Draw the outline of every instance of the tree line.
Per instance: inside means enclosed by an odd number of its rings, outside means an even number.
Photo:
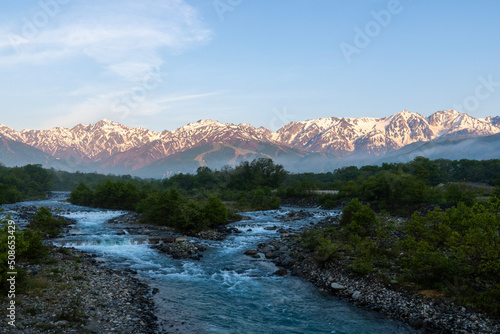
[[[333,208],[355,198],[370,203],[376,211],[387,211],[395,215],[410,216],[414,210],[423,210],[431,205],[450,207],[462,202],[471,205],[479,198],[499,193],[500,177],[500,160],[430,160],[421,156],[408,163],[385,163],[379,166],[345,167],[326,173],[311,173],[291,174],[270,159],[258,159],[251,162],[245,161],[234,167],[227,166],[218,171],[205,167],[199,167],[196,174],[178,174],[166,179],[141,179],[127,175],[119,176],[90,173],[70,173],[44,169],[39,165],[11,168],[0,166],[0,203],[9,203],[28,199],[43,198],[48,190],[72,190],[71,201],[76,204],[134,211],[143,210],[148,218],[146,203],[156,203],[151,198],[167,198],[168,191],[175,189],[183,200],[177,204],[187,203],[184,199],[196,203],[184,207],[184,217],[196,217],[192,212],[202,208],[210,198],[216,198],[226,204],[230,217],[234,211],[277,209],[282,198],[297,198],[312,197],[324,208]],[[462,181],[481,182],[496,188],[473,187]],[[313,190],[336,189],[337,194],[317,195]]]
[[[18,167],[10,168],[0,165],[0,204],[13,203],[25,200],[29,200],[43,198],[46,196],[46,191],[51,190],[53,186],[53,174],[39,165],[27,165],[23,167]]]
[[[200,167],[195,175],[178,174],[164,180],[152,180],[148,182],[138,182],[109,179],[102,183],[97,184],[94,189],[81,181],[70,194],[70,202],[74,204],[104,208],[136,211],[143,214],[143,222],[153,224],[171,226],[177,230],[188,233],[199,231],[226,223],[230,219],[237,219],[236,210],[254,210],[277,209],[281,205],[279,200],[271,191],[282,183],[286,177],[287,173],[281,165],[275,165],[271,159],[259,159],[251,162],[244,162],[234,168],[227,167],[220,171],[213,171],[207,167]],[[229,208],[223,201],[234,203]]]
[[[418,157],[407,163],[385,163],[380,166],[364,166],[359,168],[354,166],[340,168],[331,173],[316,174],[308,173],[290,175],[278,191],[279,197],[316,197],[322,206],[328,208],[336,207],[342,202],[349,201],[355,198],[371,203],[373,208],[379,211],[386,210],[394,214],[409,216],[417,209],[421,209],[427,205],[434,204],[446,207],[454,206],[459,202],[474,203],[477,198],[499,193],[500,179],[500,159],[479,161],[469,160],[447,160],[443,159],[433,160],[422,157]],[[314,195],[313,190],[334,189],[339,193],[334,195]]]

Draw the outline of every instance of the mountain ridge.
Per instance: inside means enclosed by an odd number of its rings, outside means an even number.
[[[427,117],[404,110],[393,115],[381,118],[363,117],[359,118],[341,117],[320,118],[303,121],[290,122],[274,132],[263,127],[257,128],[249,124],[238,124],[224,123],[207,119],[187,124],[172,131],[166,130],[158,132],[139,127],[129,127],[117,122],[104,119],[94,124],[78,124],[71,128],[56,127],[46,130],[26,130],[16,131],[0,123],[0,136],[9,140],[31,146],[57,159],[68,160],[74,165],[93,166],[99,171],[107,171],[134,172],[172,156],[200,147],[208,147],[215,142],[228,146],[224,148],[225,152],[232,152],[239,147],[266,147],[267,151],[283,152],[280,160],[286,161],[286,154],[292,161],[297,161],[295,156],[302,155],[302,160],[313,154],[327,154],[330,158],[341,159],[352,157],[378,157],[388,154],[392,154],[411,144],[429,142],[445,138],[455,140],[494,135],[500,133],[500,117],[474,118],[467,114],[452,110],[438,111]],[[264,155],[256,151],[248,156],[260,157]],[[208,164],[200,158],[194,165]],[[231,159],[231,164],[239,159]]]

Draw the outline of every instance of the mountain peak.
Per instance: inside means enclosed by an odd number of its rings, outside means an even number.
[[[402,111],[392,116],[395,117],[404,117],[402,118],[407,119],[413,116],[413,117],[424,118],[423,116],[417,113],[414,113],[409,111],[405,109],[405,110]]]
[[[123,126],[122,124],[117,122],[106,119],[103,119],[94,124],[97,126]]]
[[[199,120],[193,123],[189,123],[175,130],[175,132],[180,132],[193,131],[204,127],[208,127],[213,126],[220,127],[224,125],[224,124],[217,121],[214,121],[210,119],[206,119],[204,120]]]
[[[302,152],[328,154],[338,157],[353,156],[357,153],[378,155],[397,150],[412,143],[433,141],[447,135],[459,138],[486,136],[500,133],[500,117],[474,118],[467,114],[451,110],[438,111],[427,118],[417,113],[404,110],[391,116],[382,118],[365,117],[359,118],[341,117],[328,117],[288,123],[275,133],[263,127],[256,128],[250,124],[242,123],[237,125],[207,119],[188,124],[171,132],[166,130],[160,133],[137,127],[128,127],[105,118],[91,125],[80,124],[70,129],[62,128],[54,128],[47,130],[16,131],[4,125],[0,125],[0,136],[32,146],[54,157],[82,167],[93,166],[107,173],[111,167],[126,173],[181,153],[211,145],[216,142],[231,145],[242,149],[237,151],[235,159],[245,156],[249,148],[261,150],[265,147],[277,147],[289,149],[297,149]],[[267,155],[275,157],[270,152],[266,151]]]

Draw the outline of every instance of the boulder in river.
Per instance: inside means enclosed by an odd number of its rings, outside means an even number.
[[[283,268],[280,269],[275,272],[274,271],[274,275],[281,276],[286,276],[288,273],[287,269]]]
[[[175,242],[178,243],[182,242],[186,242],[188,241],[187,237],[177,237],[176,239],[175,237]]]
[[[256,250],[248,250],[243,254],[248,255],[254,255],[258,254],[258,251]]]

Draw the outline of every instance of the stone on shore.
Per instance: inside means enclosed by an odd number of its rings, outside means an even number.
[[[342,290],[346,289],[346,287],[340,284],[333,282],[335,283],[331,283],[330,287],[331,285],[331,289],[332,288],[335,290]]]

